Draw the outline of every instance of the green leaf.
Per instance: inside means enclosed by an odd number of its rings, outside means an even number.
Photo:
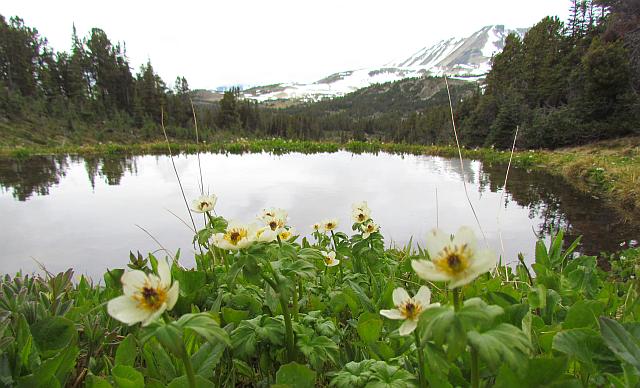
[[[188,377],[186,375],[175,378],[166,388],[191,388],[188,381]],[[216,387],[214,383],[199,375],[195,375],[195,388],[211,388]]]
[[[213,344],[221,342],[230,346],[230,341],[228,333],[220,327],[217,321],[208,313],[198,313],[194,314],[186,314],[180,317],[181,318],[171,324],[183,329],[188,329],[192,330]]]
[[[460,319],[451,306],[442,306],[428,309],[420,315],[419,324],[419,329],[422,330],[422,337],[428,339],[432,339],[439,345],[447,345],[447,354],[450,359],[455,358],[466,349],[467,339],[466,332]]]
[[[106,380],[100,377],[93,375],[88,375],[85,380],[85,388],[112,388],[112,385]]]
[[[117,387],[122,388],[135,388],[144,386],[144,379],[143,375],[132,367],[123,365],[117,365],[112,370],[112,375]]]
[[[381,361],[376,363],[372,367],[372,372],[370,382],[365,386],[368,388],[411,388],[416,386],[416,379],[412,374],[405,370],[395,366],[390,365]]]
[[[543,240],[538,240],[536,244],[535,255],[535,262],[549,268],[551,267],[548,253],[545,244]]]
[[[333,374],[330,385],[339,388],[355,388],[364,387],[371,377],[372,373],[372,366],[377,362],[374,360],[364,360],[360,362],[350,362],[346,364],[342,370]]]
[[[630,364],[640,371],[640,347],[638,339],[634,337],[618,322],[609,318],[601,317],[600,320],[600,328],[603,340],[609,349],[620,359]]]
[[[597,328],[598,324],[598,317],[603,314],[605,306],[603,302],[591,300],[580,300],[570,307],[568,311],[565,320],[562,325],[564,329],[581,328],[589,327],[592,328]]]
[[[600,348],[604,346],[601,335],[592,329],[586,328],[564,330],[556,334],[553,339],[553,349],[564,353],[571,357],[576,359],[586,365],[592,367],[595,361],[601,354]]]
[[[311,366],[317,369],[321,369],[324,363],[329,361],[335,364],[337,363],[339,350],[337,344],[330,339],[324,336],[300,336],[297,340],[297,345],[300,350],[309,360]]]
[[[290,386],[292,388],[311,388],[315,387],[316,373],[304,365],[299,364],[295,362],[291,362],[291,363],[283,365],[279,368],[276,374],[276,383]]]
[[[202,271],[190,270],[183,270],[178,268],[173,270],[172,274],[175,279],[179,281],[180,291],[181,296],[190,296],[195,294],[203,288],[206,284],[206,273]]]
[[[134,366],[135,361],[137,354],[137,350],[136,346],[135,337],[130,333],[118,346],[116,352],[115,361],[115,365],[119,365]]]
[[[465,301],[463,305],[456,314],[466,331],[473,329],[478,329],[490,326],[493,322],[495,318],[504,313],[504,311],[500,306],[494,305],[488,305],[486,302],[479,298],[472,298]]]
[[[48,317],[34,323],[31,327],[31,332],[38,348],[42,352],[47,356],[54,354],[70,345],[75,340],[77,333],[73,322],[63,317],[55,316],[57,317]]]
[[[575,388],[582,387],[582,384],[571,376],[566,375],[568,362],[566,357],[550,358],[539,357],[527,360],[526,369],[522,374],[506,365],[501,366],[499,373],[496,379],[495,388],[510,388],[514,387],[525,388]]]
[[[222,310],[222,316],[225,323],[232,323],[237,324],[241,321],[245,319],[249,316],[249,311],[239,310],[234,309],[227,307],[222,307],[221,312]]]
[[[191,358],[192,365],[195,373],[204,377],[208,377],[213,375],[214,368],[218,364],[224,353],[225,345],[221,343],[214,345],[208,342],[203,344]]]
[[[470,345],[477,350],[480,357],[493,371],[497,371],[501,364],[505,363],[514,369],[522,367],[526,362],[530,347],[529,342],[525,334],[518,328],[509,324],[503,323],[494,328],[484,332],[470,331],[467,334]]]
[[[367,312],[365,312],[359,316],[357,327],[357,331],[360,337],[365,343],[369,343],[374,342],[379,338],[382,328],[383,324],[382,320],[378,314]]]

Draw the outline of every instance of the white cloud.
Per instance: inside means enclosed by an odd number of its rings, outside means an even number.
[[[131,64],[135,70],[150,57],[154,67],[169,85],[179,75],[185,75],[192,88],[210,88],[223,84],[242,83],[261,84],[286,81],[313,81],[334,72],[382,64],[399,57],[408,56],[420,48],[452,36],[466,36],[488,24],[505,24],[511,27],[528,27],[547,15],[557,15],[564,20],[568,13],[569,1],[547,0],[530,1],[518,0],[460,0],[455,2],[415,0],[382,1],[342,0],[309,1],[291,0],[179,1],[128,1],[116,0],[105,2],[73,0],[63,2],[12,0],[4,0],[2,13],[6,17],[18,15],[31,27],[36,27],[56,50],[66,50],[70,48],[72,23],[76,24],[79,36],[86,36],[92,27],[103,28],[112,41],[125,41]]]

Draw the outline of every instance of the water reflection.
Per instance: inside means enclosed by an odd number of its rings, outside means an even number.
[[[219,195],[218,212],[231,219],[251,220],[261,208],[273,206],[290,209],[291,223],[304,233],[309,233],[308,226],[326,217],[339,216],[345,231],[349,231],[350,204],[366,198],[389,243],[406,244],[413,235],[413,242],[421,243],[425,234],[438,223],[441,228],[453,232],[461,225],[477,226],[460,183],[463,175],[490,246],[512,260],[522,251],[532,261],[536,235],[548,236],[550,229],[565,228],[569,239],[584,234],[582,250],[587,253],[616,249],[619,242],[638,237],[639,225],[620,221],[612,210],[596,199],[572,189],[563,180],[538,171],[511,168],[506,194],[502,197],[506,166],[467,160],[460,166],[459,160],[424,156],[337,152],[330,154],[249,154],[239,155],[201,154],[205,188]],[[182,249],[184,258],[192,257],[191,232],[171,212],[184,219],[188,218],[169,158],[165,156],[130,156],[111,155],[84,157],[37,157],[19,161],[0,159],[0,227],[5,232],[0,235],[0,263],[5,271],[36,270],[35,258],[54,271],[73,266],[77,272],[98,276],[108,267],[122,267],[126,263],[129,250],[147,252],[158,250],[157,244],[135,225],[141,225],[172,251]],[[189,199],[198,195],[199,171],[196,155],[180,155],[174,159]],[[434,201],[437,189],[439,201]]]
[[[10,190],[14,198],[20,201],[25,201],[34,195],[48,195],[51,187],[58,184],[61,178],[65,176],[66,170],[68,167],[68,158],[65,156],[46,157],[42,156],[22,160],[0,159],[0,187],[6,190]]]

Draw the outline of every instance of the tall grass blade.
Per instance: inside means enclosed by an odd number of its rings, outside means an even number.
[[[475,219],[482,235],[485,243],[488,248],[489,245],[487,241],[486,236],[480,222],[474,207],[471,201],[469,196],[467,187],[463,161],[456,127],[455,122],[450,91],[448,83],[447,76],[443,75],[445,82],[448,95],[453,130],[460,162],[462,178],[464,189],[465,194]]]

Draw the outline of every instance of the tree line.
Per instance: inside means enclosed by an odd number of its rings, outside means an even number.
[[[574,0],[569,21],[565,24],[556,17],[546,17],[530,29],[523,38],[513,34],[507,37],[503,51],[494,57],[491,70],[486,79],[486,89],[461,104],[458,110],[464,140],[468,145],[507,148],[511,147],[516,127],[520,126],[519,145],[531,148],[554,148],[640,133],[640,68],[637,55],[640,44],[640,2],[633,0]]]
[[[640,120],[640,6],[637,0],[573,0],[570,19],[564,22],[555,17],[546,17],[530,29],[523,38],[514,34],[507,37],[504,50],[492,59],[492,68],[482,84],[450,80],[453,108],[463,143],[469,146],[510,147],[517,126],[519,146],[531,148],[552,148],[638,133]],[[66,139],[83,133],[98,141],[127,138],[154,139],[162,136],[159,126],[162,116],[170,137],[194,140],[192,100],[195,94],[184,77],[178,77],[170,88],[147,61],[134,75],[129,63],[125,43],[112,43],[103,30],[95,28],[81,40],[73,27],[70,52],[54,52],[35,28],[29,27],[18,16],[7,20],[0,14],[0,118],[11,124],[20,123],[36,133],[43,126]],[[215,103],[194,100],[201,138],[205,140],[218,135],[307,139],[358,140],[375,139],[385,141],[425,144],[451,144],[453,140],[448,95],[442,78],[424,77],[368,87],[339,98],[275,109],[244,98],[239,88],[231,88]]]

